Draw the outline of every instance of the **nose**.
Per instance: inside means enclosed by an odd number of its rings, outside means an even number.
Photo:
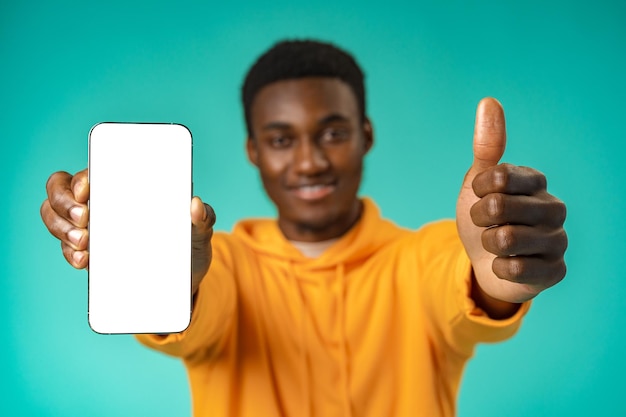
[[[304,138],[299,140],[294,152],[294,166],[297,173],[301,175],[315,175],[325,171],[329,168],[330,164],[324,151],[315,141],[308,138]]]

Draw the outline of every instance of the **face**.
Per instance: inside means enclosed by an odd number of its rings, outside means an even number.
[[[356,99],[350,87],[339,79],[311,77],[272,83],[261,89],[253,101],[251,109],[251,129],[253,137],[247,140],[247,150],[250,161],[258,167],[265,190],[277,207],[279,226],[288,239],[299,241],[321,241],[341,236],[358,220],[361,210],[361,204],[357,197],[362,174],[363,158],[370,148],[373,140],[370,121],[361,119]]]

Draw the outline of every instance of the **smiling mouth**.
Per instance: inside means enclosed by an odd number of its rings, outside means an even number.
[[[331,194],[335,190],[336,186],[333,184],[318,184],[314,185],[303,185],[291,188],[292,194],[299,198],[303,200],[312,201],[321,199]]]

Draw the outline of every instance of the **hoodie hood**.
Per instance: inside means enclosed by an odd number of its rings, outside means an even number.
[[[319,258],[309,258],[300,253],[292,243],[284,236],[275,219],[256,219],[244,220],[235,226],[233,233],[255,252],[296,264],[305,265],[315,269],[340,264],[348,264],[354,262],[359,262],[408,231],[397,227],[394,223],[381,218],[379,209],[371,199],[363,198],[363,214],[354,226],[334,243]]]

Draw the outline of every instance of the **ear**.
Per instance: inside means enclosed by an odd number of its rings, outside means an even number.
[[[368,153],[374,143],[374,138],[373,127],[370,119],[366,117],[363,123],[364,145],[364,155]]]
[[[256,141],[249,136],[248,135],[246,142],[246,149],[248,160],[254,165],[258,167],[258,154],[257,145]]]

